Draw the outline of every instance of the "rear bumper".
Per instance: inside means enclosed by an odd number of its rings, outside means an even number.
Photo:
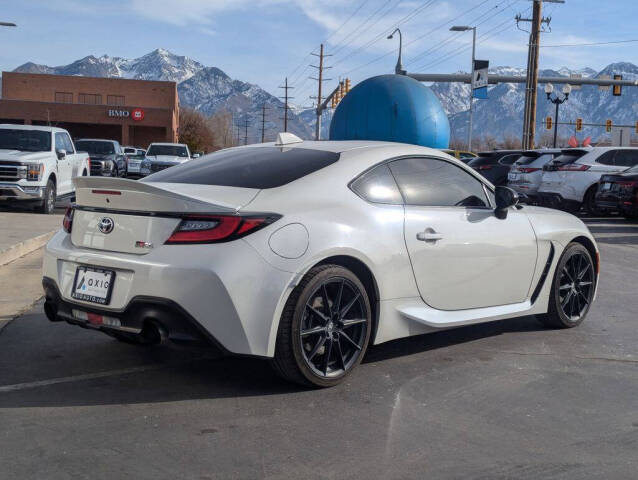
[[[14,183],[0,182],[0,200],[38,200],[43,199],[45,187],[39,186],[22,186]]]
[[[205,336],[230,353],[266,357],[274,355],[274,339],[276,335],[280,306],[291,289],[293,274],[274,268],[243,240],[207,245],[180,245],[160,246],[145,255],[112,252],[76,247],[72,244],[70,235],[60,230],[45,247],[43,273],[53,304],[57,304],[63,320],[88,327],[87,321],[73,315],[72,309],[96,313],[118,319],[126,328],[141,329],[145,320],[154,316],[146,311],[164,312],[177,323],[169,324],[165,317],[160,321],[166,323],[169,339],[173,336],[171,330],[178,332],[178,337],[184,336],[181,328],[176,329],[175,325],[196,325],[195,330],[205,332]],[[80,265],[93,266],[114,270],[115,280],[109,305],[104,306],[71,298],[75,270]],[[139,314],[140,303],[144,308]],[[109,327],[101,324],[102,329]]]

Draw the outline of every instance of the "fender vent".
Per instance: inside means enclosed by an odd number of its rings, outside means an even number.
[[[531,298],[531,303],[534,304],[544,285],[544,283],[551,267],[555,251],[553,244],[550,244],[550,250],[547,261],[541,276]]]

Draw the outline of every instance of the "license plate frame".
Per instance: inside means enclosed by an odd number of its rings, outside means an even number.
[[[116,272],[112,270],[99,267],[80,265],[76,267],[76,269],[72,286],[71,297],[78,300],[101,305],[107,305],[110,303],[113,287],[115,282]],[[108,285],[106,289],[105,295],[93,295],[86,293],[79,293],[77,290],[80,272],[89,272],[108,276]]]

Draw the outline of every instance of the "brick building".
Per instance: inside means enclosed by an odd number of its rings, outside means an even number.
[[[0,100],[0,123],[11,123],[58,126],[67,129],[73,138],[101,138],[117,140],[123,145],[129,145],[145,148],[152,142],[176,142],[178,138],[179,112],[177,89],[175,82],[38,74],[2,72],[2,96]]]

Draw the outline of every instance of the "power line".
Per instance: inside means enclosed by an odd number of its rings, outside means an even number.
[[[371,14],[361,23],[345,37],[342,40],[342,42],[348,38],[351,37],[362,28],[369,22],[384,8],[389,4],[390,4],[392,0],[389,0],[385,2]],[[336,55],[355,40],[356,40],[356,37],[343,45],[341,45],[334,50],[334,55]],[[397,0],[396,3],[397,3],[403,0]]]
[[[550,48],[569,47],[592,46],[599,46],[615,44],[633,43],[638,42],[638,39],[632,39],[630,40],[611,41],[605,42],[579,43],[569,44],[563,44],[543,45],[539,45],[540,48]]]

